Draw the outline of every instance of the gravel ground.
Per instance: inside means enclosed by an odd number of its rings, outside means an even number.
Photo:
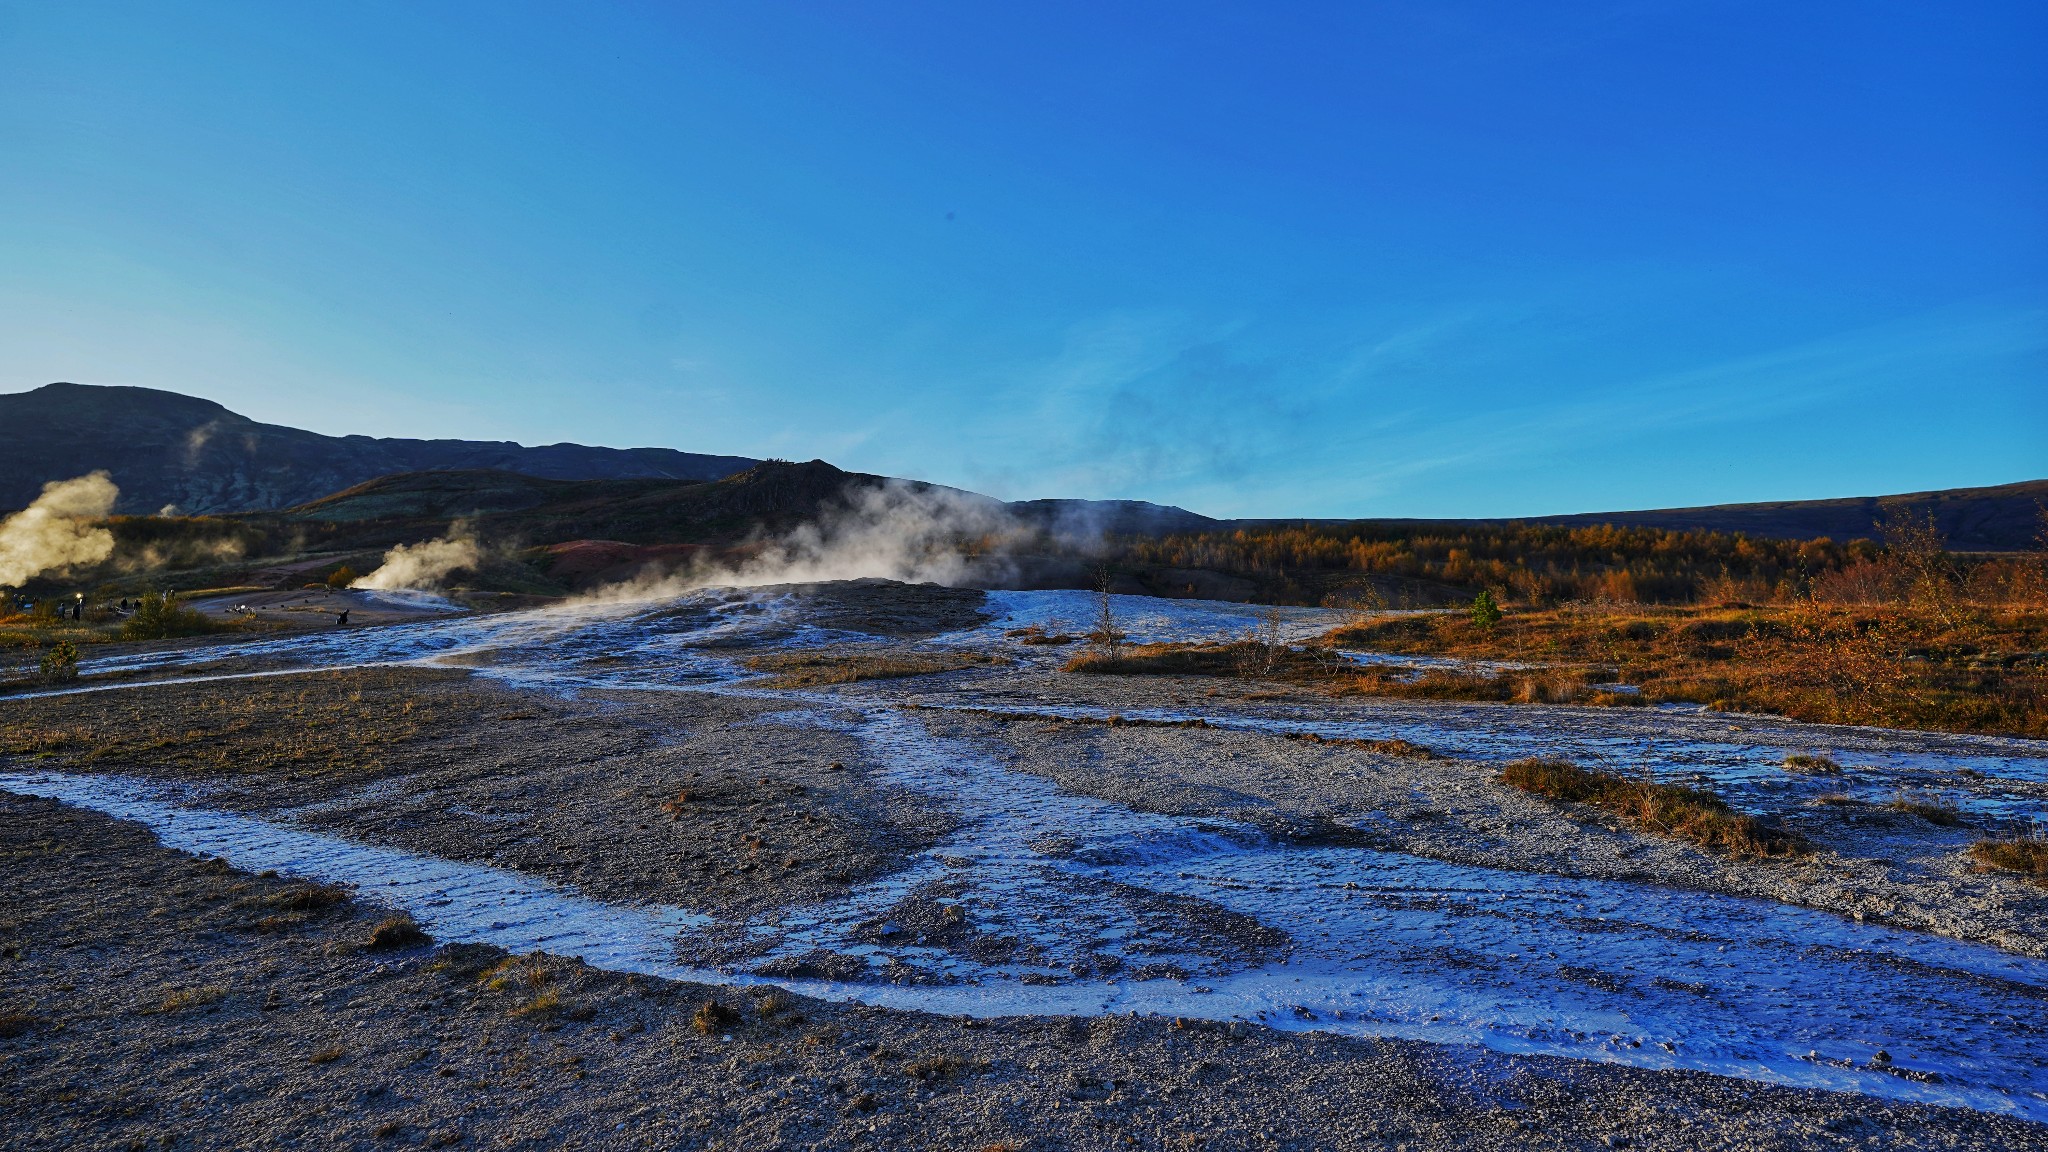
[[[328,905],[316,888],[161,849],[139,828],[37,799],[0,797],[0,1127],[10,1148],[746,1148],[1083,1149],[2016,1148],[2048,1146],[2044,1129],[1989,1116],[1722,1079],[1394,1041],[1358,1041],[1152,1020],[970,1022],[620,976],[545,956],[514,958],[476,946],[367,948],[381,910],[349,901]]]
[[[903,857],[951,829],[946,815],[917,799],[870,785],[857,742],[838,732],[754,721],[787,704],[691,693],[669,694],[655,702],[627,693],[573,703],[454,672],[409,667],[140,687],[78,697],[14,701],[0,710],[0,731],[23,740],[43,731],[66,732],[96,714],[121,731],[117,742],[96,728],[25,763],[192,782],[195,801],[220,809],[293,820],[305,826],[448,858],[518,869],[603,899],[659,902],[727,916],[835,896],[862,880],[898,868]],[[208,722],[251,711],[250,721]]]
[[[1398,1040],[1358,1040],[1235,1024],[1131,1018],[963,1020],[614,974],[546,955],[516,958],[476,945],[366,948],[386,909],[163,849],[140,826],[0,792],[0,1136],[21,1148],[533,1147],[1058,1149],[1063,1148],[2048,1148],[2048,1129],[1994,1116],[1718,1077]],[[572,697],[523,691],[454,669],[387,668],[118,689],[83,697],[0,700],[0,731],[17,767],[142,775],[189,784],[194,802],[536,876],[608,901],[655,901],[736,919],[836,897],[896,870],[954,830],[954,817],[933,801],[892,788],[849,732],[772,714],[910,705],[931,735],[960,740],[1009,767],[1137,810],[1238,819],[1303,842],[1363,844],[1458,863],[1760,896],[2048,956],[2048,892],[2013,877],[1971,872],[1961,850],[1978,833],[1863,804],[1790,805],[1776,814],[1819,846],[1798,862],[1733,861],[1497,785],[1494,764],[1224,730],[1005,718],[991,713],[1047,704],[1448,722],[1504,707],[1341,699],[1228,680],[1063,676],[1020,647],[1013,666],[841,685],[800,699],[586,690]],[[806,590],[810,623],[917,642],[982,620],[979,595],[866,582]],[[1753,720],[1530,706],[1512,710],[1533,731],[1668,734]],[[1944,737],[1782,725],[1769,738],[1828,750],[1950,748]],[[937,890],[915,890],[889,916],[933,939],[959,930]]]
[[[1473,713],[1508,711],[1536,737],[1576,727],[1608,736],[1670,737],[1675,729],[1725,730],[1736,721],[1768,732],[1771,739],[1828,750],[1954,751],[1957,737],[1802,725],[1762,718],[1692,717],[1627,709],[1343,699],[1195,677],[1088,677],[1021,669],[930,678],[906,692],[864,684],[846,692],[860,698],[892,697],[953,713],[922,711],[936,732],[980,739],[1015,767],[1053,779],[1066,788],[1155,812],[1235,817],[1285,835],[1324,836],[1457,863],[1605,879],[1636,880],[1775,900],[1978,942],[2034,957],[2048,956],[2048,890],[2013,874],[1977,871],[1965,851],[1984,831],[1971,825],[1945,826],[1869,803],[1783,804],[1768,813],[1812,841],[1818,851],[1792,862],[1732,859],[1631,829],[1588,807],[1555,804],[1497,784],[1492,761],[1392,756],[1357,747],[1218,729],[1006,719],[1007,710],[1076,703],[1111,709],[1175,708],[1204,715],[1314,715],[1317,719],[1442,724]]]

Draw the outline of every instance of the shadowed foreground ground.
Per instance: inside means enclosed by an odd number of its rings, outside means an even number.
[[[484,947],[366,949],[381,912],[285,878],[254,876],[162,848],[141,828],[45,801],[0,795],[0,1130],[10,1148],[369,1148],[423,1146],[498,1148],[1605,1148],[2040,1148],[2042,1129],[1989,1116],[1729,1080],[1393,1041],[1357,1041],[1132,1019],[962,1021],[608,974],[543,956],[514,962]]]

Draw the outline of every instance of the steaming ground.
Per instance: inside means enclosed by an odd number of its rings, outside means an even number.
[[[154,1141],[167,1130],[206,1130],[211,1146],[463,1141],[514,1146],[1091,1147],[2022,1147],[2048,1137],[2043,890],[1962,866],[1971,829],[1942,829],[1878,806],[1896,789],[1943,787],[1982,823],[2038,814],[2048,794],[2038,745],[1670,712],[1326,701],[1199,680],[1108,680],[1057,673],[1064,650],[1024,648],[1002,635],[1021,623],[1082,625],[1091,605],[1072,593],[980,594],[866,582],[476,617],[440,614],[382,628],[106,659],[86,671],[166,681],[0,703],[8,747],[43,741],[0,770],[7,800],[8,898],[0,915],[0,1107],[27,1147]],[[1566,812],[1492,784],[1490,763],[1545,751],[1708,778],[1743,805],[1795,820],[1824,850],[1798,864],[1734,863]],[[740,661],[768,651],[930,652],[962,649],[1007,660],[961,671],[807,689],[763,689]],[[1240,608],[1119,598],[1127,628],[1150,639],[1242,633]],[[1850,767],[1833,803],[1772,767],[1787,749],[1827,750]],[[379,903],[412,911],[442,947],[363,952]],[[309,908],[266,870],[358,885],[355,904]],[[1427,744],[1433,760],[1296,738],[1306,733]],[[491,973],[500,950],[580,956]],[[690,1022],[707,997],[738,1011],[701,1034]],[[1328,622],[1303,610],[1282,625],[1306,633]]]

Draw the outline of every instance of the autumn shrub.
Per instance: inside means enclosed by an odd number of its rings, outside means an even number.
[[[1473,625],[1482,630],[1490,630],[1502,620],[1502,611],[1491,590],[1482,587],[1470,605],[1469,616]]]
[[[1641,608],[1598,610],[1575,606],[1515,613],[1488,631],[1452,614],[1372,620],[1334,630],[1323,638],[1328,645],[1390,653],[1539,664],[1565,672],[1611,669],[1611,678],[1639,688],[1635,703],[1687,702],[1724,710],[1770,713],[1816,722],[2048,737],[2048,609],[2026,605],[1959,605],[1946,615],[1899,604],[1857,606],[1805,599],[1758,609]],[[1430,673],[1410,678],[1371,672],[1342,691],[1414,697],[1555,703],[1578,695],[1562,677],[1552,686],[1514,682],[1513,677],[1563,676],[1548,670],[1482,678],[1478,673]],[[1614,703],[1589,678],[1582,703]]]
[[[211,619],[199,612],[181,606],[168,594],[148,591],[139,599],[134,613],[122,626],[122,637],[131,640],[154,640],[210,634],[225,630],[227,626]]]
[[[75,645],[67,640],[59,640],[46,650],[39,662],[38,675],[43,682],[54,684],[73,682],[78,678],[79,653]]]

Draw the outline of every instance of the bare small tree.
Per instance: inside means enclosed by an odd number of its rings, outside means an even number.
[[[1098,652],[1106,658],[1113,660],[1117,658],[1120,646],[1125,636],[1118,628],[1112,595],[1112,579],[1107,565],[1102,565],[1096,571],[1097,610],[1095,626],[1090,635],[1091,642]]]
[[[1371,622],[1376,615],[1389,609],[1389,601],[1383,592],[1368,580],[1363,584],[1334,593],[1324,599],[1323,606],[1338,609],[1343,612],[1343,628],[1360,628]]]
[[[1248,677],[1269,678],[1277,669],[1286,647],[1283,629],[1283,615],[1279,607],[1270,605],[1262,608],[1253,623],[1239,642],[1237,664],[1239,674]]]
[[[1919,516],[1905,510],[1899,510],[1887,516],[1880,525],[1887,562],[1892,565],[1906,588],[1908,603],[1930,611],[1945,623],[1953,623],[1956,609],[1958,573],[1931,511]]]

